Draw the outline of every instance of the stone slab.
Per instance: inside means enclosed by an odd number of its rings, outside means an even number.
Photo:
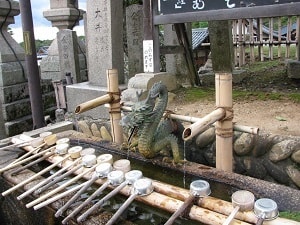
[[[33,130],[24,132],[23,133],[29,136],[36,137],[41,133],[43,132],[50,131],[53,133],[58,133],[69,130],[73,130],[74,128],[74,126],[72,122],[68,121],[61,121],[63,122],[58,122],[47,126],[45,127]]]
[[[77,43],[77,37],[76,32],[68,29],[63,29],[65,30],[60,30],[57,34],[58,46],[59,52],[61,77],[64,78],[67,73],[71,73],[71,75],[73,78],[74,83],[78,83],[81,82],[80,75],[79,62]]]
[[[201,85],[214,85],[215,83],[215,73],[212,71],[210,71],[199,75]],[[242,82],[245,77],[246,79],[247,73],[243,70],[234,70],[232,74],[232,82],[233,84],[237,84]]]
[[[21,65],[17,62],[10,62],[8,63],[0,63],[0,75],[1,73],[0,80],[0,86],[7,86],[19,83],[21,83],[25,82],[27,78],[25,72],[25,68],[23,65],[24,70],[24,74]]]
[[[287,60],[287,74],[289,78],[296,79],[300,79],[300,61],[296,60]]]
[[[80,104],[107,94],[107,88],[91,84],[88,82],[82,82],[84,83],[80,83],[66,86],[66,95],[68,108],[67,111],[70,112],[74,112],[76,107]],[[94,119],[105,119],[109,118],[108,108],[107,108],[103,106],[100,106],[80,114],[82,116],[88,116],[93,118]]]

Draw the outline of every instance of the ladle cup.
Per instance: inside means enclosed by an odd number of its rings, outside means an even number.
[[[234,192],[232,195],[232,204],[234,208],[234,209],[231,213],[227,218],[223,224],[224,225],[229,225],[234,218],[238,211],[249,211],[253,209],[253,207],[255,200],[254,194],[246,190],[241,190]]]
[[[58,182],[62,180],[68,176],[72,174],[76,171],[85,166],[85,167],[89,167],[94,164],[95,164],[96,156],[94,155],[87,155],[82,158],[82,163],[74,167],[65,173],[60,175],[61,176],[55,177],[48,183],[41,187],[35,191],[35,194],[39,194],[46,190],[57,183]]]
[[[86,206],[95,198],[100,194],[111,184],[111,180],[113,176],[119,177],[121,177],[116,180],[119,181],[117,182],[114,182],[114,185],[118,185],[118,183],[119,182],[122,182],[123,178],[121,171],[120,171],[116,173],[115,172],[111,174],[110,172],[109,174],[110,178],[105,182],[90,196],[81,204],[76,208],[74,209],[72,213],[67,216],[62,222],[64,224],[66,224],[68,220],[69,220],[75,216]]]
[[[107,177],[108,180],[103,184],[102,185],[97,191],[101,188],[103,192],[103,190],[109,186],[107,185],[117,186],[123,183],[125,178],[124,173],[124,172],[120,170],[116,170],[111,172],[110,172]],[[87,216],[104,203],[104,200],[105,202],[108,195],[105,196],[105,197],[100,200],[89,209],[83,214],[79,217],[78,216],[77,222],[81,222],[85,220]]]
[[[57,138],[56,134],[52,134],[43,138],[43,143],[42,143],[36,147],[35,147],[31,150],[26,153],[14,161],[10,164],[9,165],[15,164],[16,162],[20,162],[19,161],[24,159],[28,156],[39,150],[46,145],[49,146],[51,146],[55,144],[57,140]],[[37,139],[32,140],[34,141]]]
[[[111,225],[115,223],[122,214],[128,207],[137,196],[143,196],[151,194],[153,192],[154,188],[152,184],[152,180],[148,178],[141,178],[134,182],[132,192],[130,196],[129,197],[117,211],[106,224],[107,225]]]
[[[267,198],[262,198],[258,200],[257,200],[254,205],[254,212],[258,219],[256,223],[256,225],[262,225],[265,219],[266,220],[272,220],[277,218],[279,214],[277,204],[274,200]]]
[[[190,193],[188,197],[181,206],[181,207],[178,208],[168,220],[165,224],[165,225],[169,225],[173,224],[177,217],[179,217],[184,211],[187,207],[191,205],[195,198],[200,197],[205,197],[209,195],[210,195],[211,192],[209,183],[207,181],[201,180],[195,180],[197,181],[193,181],[190,185]]]
[[[64,211],[76,201],[84,191],[86,191],[97,179],[106,177],[108,173],[112,171],[112,167],[110,163],[102,163],[98,166],[97,166],[93,175],[89,181],[82,187],[81,188],[69,201],[56,212],[55,217],[58,217],[62,215]]]

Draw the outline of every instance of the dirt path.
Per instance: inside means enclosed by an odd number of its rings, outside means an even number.
[[[300,104],[289,101],[279,101],[273,100],[263,101],[257,100],[255,101],[244,101],[234,102],[233,106],[234,112],[234,117],[233,121],[237,123],[237,124],[251,126],[259,128],[261,133],[268,133],[281,135],[285,135],[300,136]],[[212,111],[215,107],[215,103],[212,101],[207,101],[203,100],[192,103],[186,104],[181,102],[175,98],[169,105],[168,109],[173,111],[178,114],[189,116],[202,117]]]

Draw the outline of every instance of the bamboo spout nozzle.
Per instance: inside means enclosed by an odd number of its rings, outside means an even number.
[[[77,114],[79,114],[92,109],[101,105],[103,105],[107,103],[109,103],[113,100],[113,96],[110,94],[106,94],[102,96],[91,100],[80,104],[77,107],[76,105],[75,112]]]
[[[226,114],[226,113],[225,109],[221,108],[218,108],[198,121],[188,127],[184,129],[182,136],[182,139],[185,141],[189,140],[195,136],[196,135],[204,131],[211,125],[215,122],[223,118]]]

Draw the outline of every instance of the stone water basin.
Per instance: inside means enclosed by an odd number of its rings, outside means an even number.
[[[277,185],[256,179],[235,174],[218,171],[213,168],[193,163],[189,163],[182,166],[176,166],[162,162],[161,158],[156,158],[152,160],[146,160],[137,154],[132,152],[119,151],[117,147],[106,142],[96,142],[90,139],[81,139],[77,137],[70,137],[72,145],[80,145],[84,147],[92,147],[96,149],[97,154],[110,153],[114,155],[114,160],[122,158],[129,158],[132,164],[132,168],[141,170],[145,176],[158,181],[155,189],[160,189],[159,181],[182,188],[186,188],[187,193],[190,182],[197,179],[202,179],[206,180],[210,183],[213,197],[222,199],[227,201],[227,211],[230,212],[232,210],[230,201],[230,197],[233,192],[240,189],[246,189],[254,193],[256,198],[267,197],[274,199],[278,204],[279,210],[288,211],[299,211],[299,191],[294,190],[281,185]],[[172,213],[163,210],[134,201],[129,207],[127,220],[131,221],[136,224],[163,224]],[[107,212],[112,212],[124,202],[126,198],[120,195],[112,199],[109,203],[104,206]],[[178,219],[175,224],[186,224],[186,219]],[[189,219],[189,224],[198,224],[200,223]],[[55,203],[53,207],[59,207],[59,203]],[[88,221],[90,225],[95,218]],[[97,216],[106,216],[101,213]],[[165,188],[164,184],[161,188]],[[159,190],[163,192],[164,190]]]

